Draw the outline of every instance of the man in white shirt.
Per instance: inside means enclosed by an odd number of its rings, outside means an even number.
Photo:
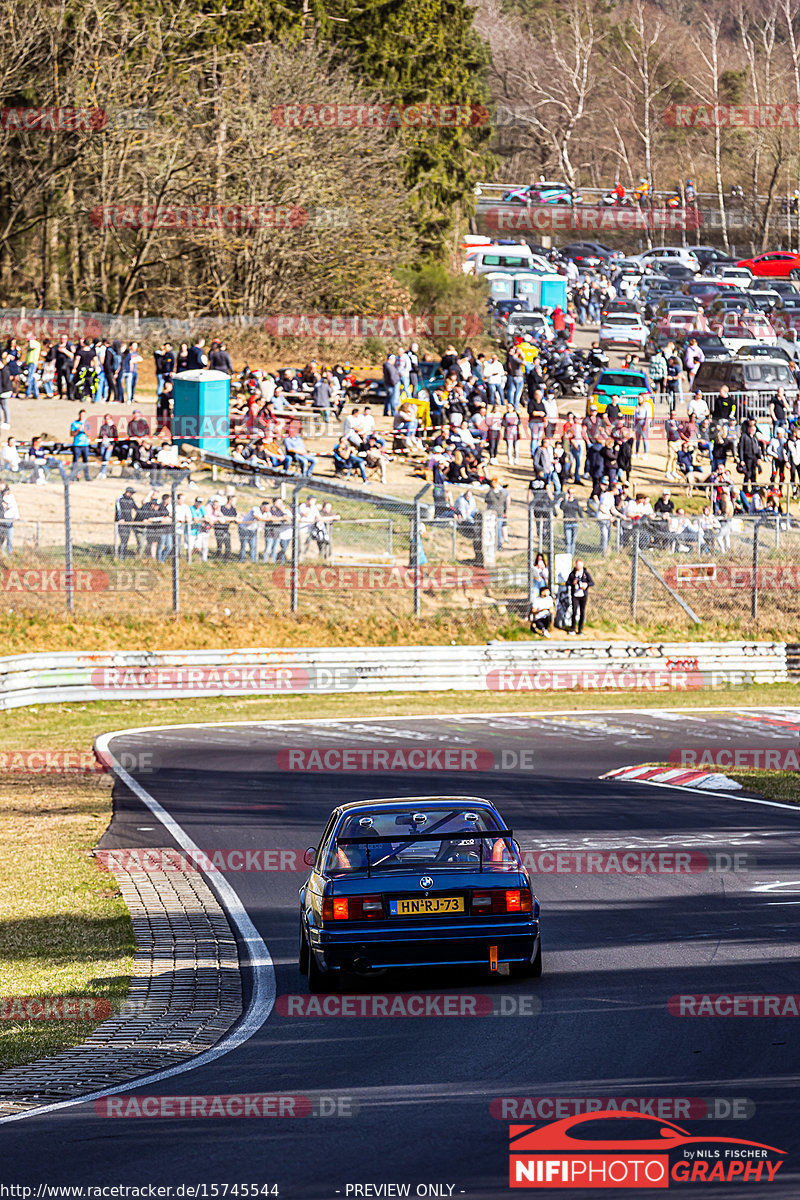
[[[183,493],[177,493],[175,511],[178,533],[178,539],[179,551],[185,547],[188,530],[188,524],[190,520],[191,506],[187,504]]]
[[[368,405],[363,410],[360,427],[363,439],[366,440],[374,432],[376,427],[374,418]]]
[[[483,370],[484,381],[487,386],[487,393],[488,403],[493,407],[503,403],[504,392],[506,377],[505,371],[496,354],[492,354],[484,363]]]
[[[0,470],[7,470],[15,473],[19,471],[21,459],[15,438],[9,437],[6,444],[0,448]]]

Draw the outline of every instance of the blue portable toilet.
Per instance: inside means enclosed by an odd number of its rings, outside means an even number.
[[[227,455],[230,451],[230,377],[223,372],[211,370],[197,369],[176,374],[173,378],[173,440],[177,443],[187,443],[209,452]]]
[[[554,273],[540,275],[541,287],[539,306],[542,310],[551,311],[559,304],[565,312],[567,307],[567,277]]]

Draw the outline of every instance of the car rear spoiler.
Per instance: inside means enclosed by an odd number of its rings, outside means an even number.
[[[416,842],[449,840],[466,842],[479,840],[481,849],[480,858],[480,870],[483,870],[483,841],[488,838],[496,839],[501,838],[513,839],[513,830],[506,828],[495,830],[475,831],[465,830],[446,832],[437,831],[415,834],[389,834],[335,838],[335,846],[360,845],[366,846],[367,856],[367,875],[371,878],[371,867],[369,851],[370,845],[385,845],[389,843],[412,844]]]

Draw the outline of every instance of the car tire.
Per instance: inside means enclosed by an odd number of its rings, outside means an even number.
[[[539,939],[535,956],[530,962],[522,963],[514,963],[510,964],[510,974],[515,977],[538,978],[542,976],[542,956],[541,939]]]
[[[299,939],[299,945],[298,964],[301,975],[307,976],[309,971],[309,949],[303,926],[301,925]]]
[[[323,972],[319,967],[313,952],[309,947],[308,971],[307,975],[309,992],[316,994],[328,993],[336,990],[337,977],[335,972]]]

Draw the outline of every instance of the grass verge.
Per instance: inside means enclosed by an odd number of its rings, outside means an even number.
[[[796,773],[773,770],[760,770],[755,769],[732,772],[724,771],[727,776],[742,785],[742,787],[765,798],[792,804],[800,805],[800,778]]]
[[[88,853],[107,826],[111,813],[109,776],[46,776],[5,774],[0,776],[0,974],[3,997],[99,997],[117,1005],[127,994],[134,940],[129,914],[112,877],[99,871]],[[83,1041],[97,1024],[88,1020],[0,1020],[0,1070],[52,1054]]]

